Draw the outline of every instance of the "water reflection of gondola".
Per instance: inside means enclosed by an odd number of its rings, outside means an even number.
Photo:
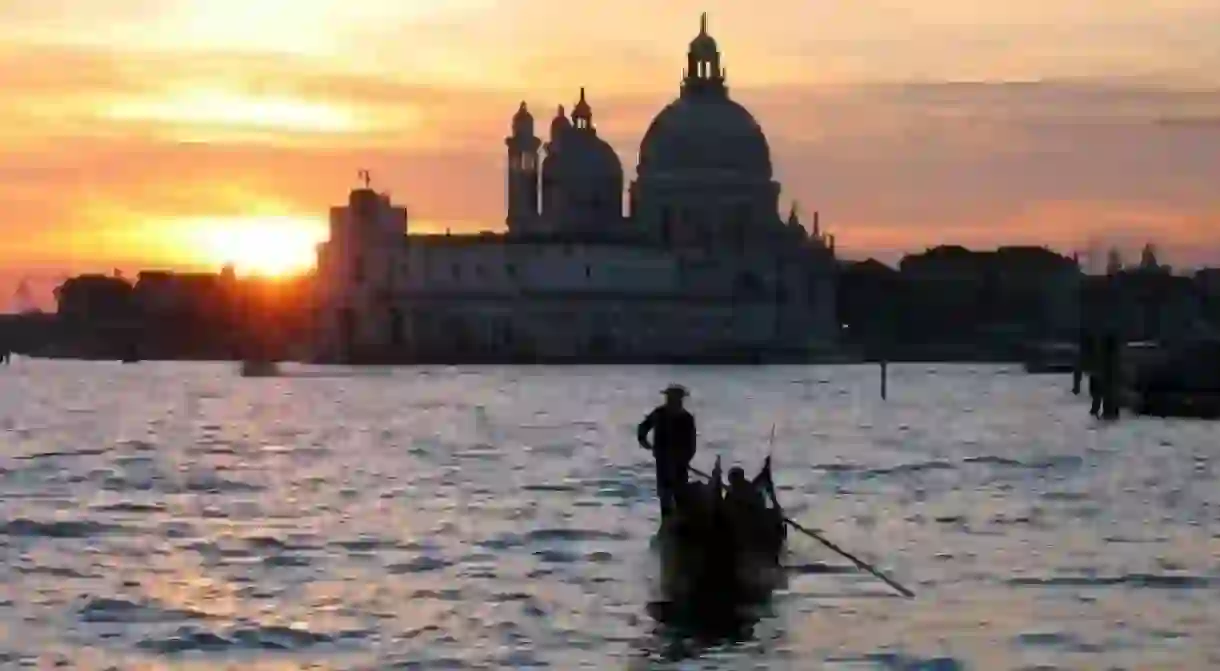
[[[637,652],[637,663],[630,668],[651,669],[656,662],[677,662],[701,657],[715,652],[730,650],[758,642],[757,629],[764,618],[773,618],[775,614],[770,602],[753,604],[723,603],[715,604],[658,600],[649,603],[646,610],[655,623],[650,636],[643,641]]]
[[[129,342],[125,348],[121,361],[126,364],[133,363],[137,363],[141,360],[138,346],[134,340]]]

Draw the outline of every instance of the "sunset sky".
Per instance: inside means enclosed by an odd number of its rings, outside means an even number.
[[[557,103],[572,104],[580,86],[587,86],[599,132],[616,146],[630,177],[649,118],[676,95],[686,48],[704,10],[722,50],[733,96],[753,111],[769,135],[785,205],[798,200],[804,213],[818,208],[846,255],[886,257],[950,240],[973,246],[1034,242],[1069,250],[1154,240],[1180,265],[1220,261],[1220,4],[1213,0],[1025,0],[1019,4],[957,0],[825,2],[770,0],[764,5],[736,0],[579,2],[539,0],[0,0],[0,235],[0,292],[22,275],[49,277],[81,270],[157,266],[214,268],[225,262],[294,264],[319,240],[327,206],[344,200],[358,169],[369,168],[377,185],[408,205],[420,229],[486,230],[504,225],[503,138],[519,100],[527,100],[544,129]]]

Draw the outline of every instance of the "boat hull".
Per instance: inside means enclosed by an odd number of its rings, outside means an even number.
[[[243,377],[273,377],[279,375],[280,371],[278,365],[272,361],[265,361],[247,360],[242,362],[240,372]]]
[[[705,537],[685,533],[674,524],[663,523],[653,539],[653,548],[659,558],[662,593],[671,600],[731,604],[765,602],[775,590],[784,587],[786,578],[779,559],[783,551],[783,540],[771,548],[735,544],[728,535],[709,535]]]

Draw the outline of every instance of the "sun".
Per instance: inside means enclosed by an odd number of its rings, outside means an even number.
[[[317,245],[324,239],[324,229],[320,222],[306,218],[286,216],[252,216],[217,219],[195,220],[191,225],[199,248],[191,251],[202,261],[219,265],[232,264],[238,275],[282,278],[308,273],[315,265]]]

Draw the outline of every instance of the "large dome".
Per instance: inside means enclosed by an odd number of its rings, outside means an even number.
[[[653,121],[645,135],[641,145],[638,173],[642,177],[679,176],[697,174],[730,174],[739,179],[769,181],[773,177],[768,143],[763,130],[748,110],[725,95],[684,95],[661,111]]]

